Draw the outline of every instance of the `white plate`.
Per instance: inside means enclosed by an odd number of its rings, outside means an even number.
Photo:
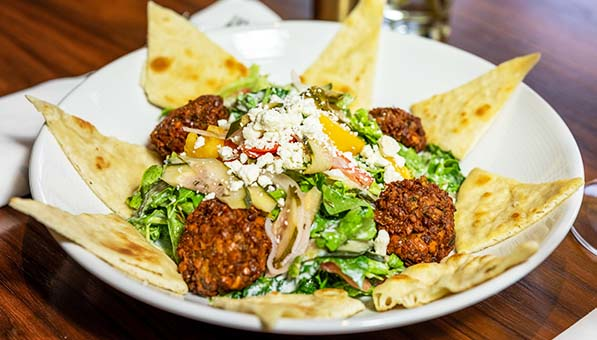
[[[465,173],[476,166],[523,181],[538,182],[579,176],[584,177],[579,150],[569,130],[555,111],[529,87],[523,85],[517,89],[500,113],[490,129],[461,165]],[[515,244],[529,237],[541,241],[540,250],[526,262],[477,287],[418,308],[408,310],[398,309],[382,313],[366,312],[345,320],[281,320],[272,331],[281,333],[322,334],[360,332],[396,327],[434,318],[459,310],[489,297],[518,281],[545,260],[565,237],[579,210],[582,195],[580,191],[547,218],[512,239],[485,251],[496,254],[507,252]],[[396,106],[407,108],[414,102],[459,85],[490,69],[492,64],[468,53],[431,40],[384,31],[381,36],[379,60],[374,95],[374,106]],[[103,133],[134,143],[147,143],[149,133],[156,124],[159,110],[148,103],[139,84],[139,76],[145,57],[145,50],[138,50],[115,61],[94,74],[66,98],[61,105],[64,110],[89,120]],[[236,28],[210,32],[209,36],[246,64],[257,63],[277,82],[289,83],[291,70],[301,72],[313,61],[339,28],[336,23],[300,22],[284,22],[269,27]],[[204,299],[195,296],[177,297],[147,286],[129,278],[73,243],[59,239],[61,246],[83,267],[113,287],[135,298],[162,309],[197,320],[240,329],[262,330],[258,319],[252,315],[230,312],[209,307]],[[35,144],[31,160],[30,180],[33,198],[72,212],[108,213],[108,209],[91,192],[75,171],[48,130],[44,127]]]

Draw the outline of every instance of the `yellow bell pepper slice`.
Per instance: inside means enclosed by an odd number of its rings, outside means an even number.
[[[320,115],[319,121],[322,125],[323,131],[331,140],[338,150],[342,152],[350,152],[354,155],[359,154],[365,145],[365,141],[357,136],[354,135],[349,131],[345,129],[338,123],[334,121],[328,117],[324,115]]]
[[[405,166],[401,167],[397,165],[392,157],[383,157],[387,160],[392,164],[396,171],[397,172],[405,179],[411,179],[412,177],[412,175],[410,173],[410,172]]]
[[[201,136],[204,140],[204,144],[195,149],[195,145],[199,137],[197,134],[191,132],[187,136],[185,143],[184,151],[188,156],[196,158],[219,158],[218,148],[224,145],[224,139],[221,139],[209,136]],[[226,130],[216,126],[208,125],[207,131],[219,134],[226,134]]]

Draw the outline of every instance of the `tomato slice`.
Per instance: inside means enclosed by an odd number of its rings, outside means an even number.
[[[333,158],[332,163],[332,169],[336,169],[340,170],[343,174],[351,180],[364,187],[367,188],[372,184],[374,180],[369,173],[364,170],[360,168],[353,162],[341,153],[337,152]]]
[[[275,153],[278,149],[280,144],[276,143],[272,146],[273,147],[260,149],[261,148],[250,148],[242,147],[242,151],[250,157],[255,159],[267,153]]]

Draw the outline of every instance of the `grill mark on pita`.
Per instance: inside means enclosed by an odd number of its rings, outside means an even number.
[[[492,107],[488,104],[483,104],[476,109],[474,114],[479,117],[482,118],[488,113],[491,108]]]
[[[480,186],[485,184],[488,183],[491,179],[492,178],[486,175],[482,175],[481,174],[475,183]]]
[[[167,70],[170,66],[172,62],[173,61],[169,58],[165,57],[156,57],[151,61],[150,66],[151,69],[156,72],[163,72]]]
[[[73,116],[73,119],[74,117],[76,123],[83,129],[90,130],[88,131],[93,131],[95,127],[94,126],[94,125],[85,120],[78,117]]]
[[[110,167],[110,162],[105,159],[101,156],[97,156],[95,160],[95,165],[98,170],[101,170],[106,169]]]
[[[245,66],[231,58],[227,58],[224,63],[225,67],[230,71],[239,70],[242,75],[246,75],[247,74],[247,70]]]

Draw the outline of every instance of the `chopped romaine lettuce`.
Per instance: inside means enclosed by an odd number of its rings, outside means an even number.
[[[338,219],[327,218],[317,215],[311,231],[311,238],[315,240],[317,246],[321,248],[326,248],[332,252],[336,251],[341,245],[345,244],[348,240],[365,241],[371,240],[375,237],[377,232],[373,216],[373,209],[369,206],[363,208],[356,206],[350,210],[342,217]]]
[[[348,112],[347,116],[348,120],[348,124],[351,129],[355,131],[369,143],[372,144],[376,144],[378,140],[382,137],[382,132],[377,123],[375,119],[374,119],[369,115],[367,110],[363,109],[359,109],[351,113],[352,112]]]
[[[342,212],[350,210],[355,207],[365,207],[369,206],[369,203],[363,199],[359,198],[356,194],[348,189],[344,183],[338,181],[331,185],[322,185],[323,203],[323,207],[328,215],[337,215]]]
[[[161,119],[169,115],[169,113],[174,109],[172,108],[164,108],[161,112],[158,118],[159,119]]]
[[[455,196],[465,178],[461,171],[460,166],[458,161],[451,152],[442,150],[438,145],[429,144],[424,151],[417,153],[414,149],[410,148],[402,147],[399,153],[399,155],[405,158],[405,164],[408,169],[415,177],[426,176],[432,182],[436,184],[442,189],[448,192],[451,196]]]
[[[203,194],[184,188],[175,188],[160,180],[163,170],[161,166],[154,165],[147,169],[142,178],[140,187],[132,196],[127,199],[127,203],[132,209],[136,210],[134,214],[128,221],[135,226],[137,230],[149,240],[155,243],[163,249],[167,255],[177,261],[176,250],[181,235],[184,230],[186,218],[199,204],[203,198]]]
[[[305,261],[295,261],[286,275],[281,275],[273,277],[262,276],[251,285],[242,290],[233,292],[227,296],[238,298],[249,296],[263,295],[275,291],[286,293],[296,293],[311,294],[318,289],[329,288],[340,288],[346,290],[351,297],[371,295],[372,289],[364,290],[364,284],[366,279],[374,285],[382,281],[389,276],[399,273],[405,269],[402,263],[395,255],[391,256],[384,262],[362,255],[356,257],[346,258],[327,256]],[[357,284],[358,288],[351,285],[341,276],[321,269],[321,264],[330,262],[334,263],[344,275]],[[402,266],[397,266],[398,262]]]
[[[259,65],[254,64],[249,67],[249,73],[247,76],[237,80],[227,85],[221,89],[219,95],[225,98],[236,95],[240,92],[254,92],[259,91],[271,85],[269,81],[267,75],[260,75],[259,70]]]
[[[250,110],[260,104],[269,104],[273,95],[274,95],[280,98],[286,97],[289,92],[288,88],[272,86],[252,92],[242,93],[238,95],[233,103],[229,107],[230,114],[235,120],[235,122],[241,122],[240,118],[246,114]],[[236,125],[232,122],[232,126]]]

